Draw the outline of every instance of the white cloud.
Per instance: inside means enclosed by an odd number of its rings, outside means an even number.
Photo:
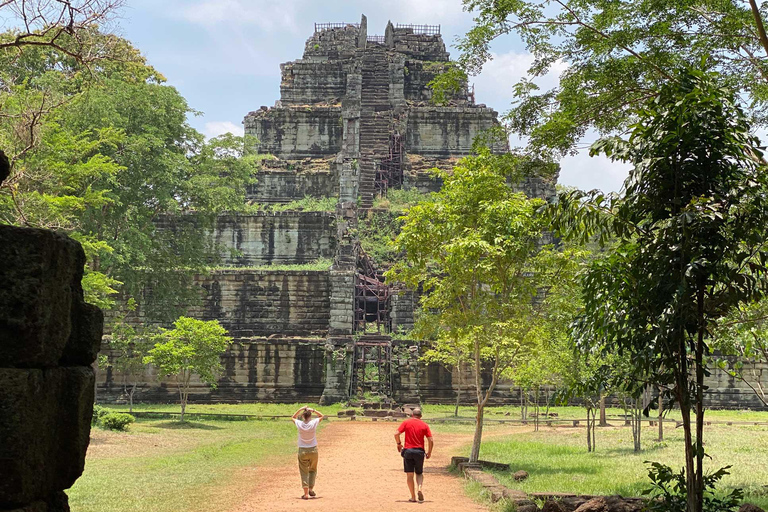
[[[243,126],[227,121],[214,121],[205,123],[204,134],[208,138],[215,137],[227,133],[231,133],[238,136],[244,135],[244,130]]]
[[[475,84],[478,101],[486,103],[503,111],[514,99],[513,86],[524,77],[528,76],[528,71],[535,60],[533,55],[525,52],[521,53],[512,51],[502,54],[491,53],[492,58],[484,66],[481,73],[472,80]],[[548,90],[558,85],[561,73],[567,69],[568,65],[562,61],[557,61],[551,67],[548,74],[532,79],[542,90]]]

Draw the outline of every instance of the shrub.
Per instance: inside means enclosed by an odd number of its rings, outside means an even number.
[[[676,474],[672,468],[657,462],[648,462],[650,466],[648,474],[652,484],[650,489],[644,490],[642,494],[650,496],[647,506],[648,512],[687,512],[687,493],[685,471],[684,467]],[[713,473],[704,475],[704,492],[702,512],[724,512],[737,510],[743,496],[743,490],[735,489],[723,496],[717,496],[724,493],[716,493],[716,487],[718,483],[724,476],[729,474],[728,469],[732,466],[726,466]]]
[[[135,418],[130,414],[114,412],[109,412],[100,418],[99,423],[103,428],[110,430],[124,431],[129,425],[135,421]]]

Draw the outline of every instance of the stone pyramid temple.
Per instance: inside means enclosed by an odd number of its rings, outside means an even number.
[[[474,101],[474,91],[464,82],[438,106],[432,100],[431,81],[451,64],[438,26],[387,24],[383,35],[369,35],[365,15],[359,23],[317,23],[300,59],[282,64],[281,97],[272,108],[264,106],[244,116],[245,133],[257,140],[258,152],[273,157],[263,160],[257,183],[247,191],[247,201],[260,204],[290,203],[311,196],[336,206],[320,211],[265,209],[252,214],[221,215],[211,235],[222,248],[223,265],[196,280],[205,291],[203,302],[189,313],[199,319],[217,319],[236,340],[224,358],[225,371],[215,391],[201,385],[192,399],[219,401],[341,401],[367,391],[388,396],[398,401],[449,401],[455,399],[456,374],[439,365],[419,362],[419,344],[405,339],[414,322],[414,294],[387,284],[382,276],[385,264],[363,251],[359,235],[376,215],[388,215],[373,203],[396,189],[416,190],[425,194],[441,188],[429,169],[451,169],[459,158],[469,155],[476,137],[499,124],[496,111]],[[138,400],[174,401],[174,389],[148,374]],[[522,184],[527,195],[546,198],[553,196],[555,182],[533,177]],[[116,399],[122,392],[120,377],[109,372],[100,376],[100,395]],[[497,391],[498,399],[519,399],[519,392],[503,384]],[[320,269],[291,268],[326,261]],[[492,149],[507,152],[506,142]]]

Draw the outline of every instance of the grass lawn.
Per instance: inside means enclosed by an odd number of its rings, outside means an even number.
[[[172,510],[196,511],[224,510],[236,502],[242,491],[242,482],[252,478],[247,469],[255,464],[269,464],[271,460],[282,459],[295,451],[296,428],[287,420],[227,421],[194,421],[182,423],[166,420],[140,420],[129,427],[129,432],[112,432],[94,428],[83,475],[68,492],[73,512],[164,512]],[[299,405],[254,404],[238,406],[191,406],[192,411],[276,415],[293,414]],[[135,407],[147,410],[178,410],[178,406],[152,406]],[[221,492],[235,481],[237,476],[241,486],[232,487],[232,492]],[[334,408],[320,408],[324,412],[331,412]]]
[[[563,492],[587,494],[620,494],[626,496],[639,496],[641,491],[648,486],[646,460],[658,461],[676,468],[683,467],[683,431],[669,426],[665,432],[665,442],[656,443],[657,428],[643,427],[643,452],[633,453],[631,429],[627,427],[597,428],[597,452],[586,453],[586,433],[584,428],[543,428],[538,432],[526,432],[508,436],[486,438],[481,450],[481,459],[510,463],[513,471],[526,470],[531,476],[523,483],[514,482],[510,473],[498,473],[498,477],[507,486],[530,492]],[[732,464],[731,474],[723,480],[724,488],[740,487],[745,490],[746,500],[764,508],[768,506],[768,426],[713,426],[705,429],[705,449],[712,458],[704,466],[711,470]],[[723,418],[736,420],[738,415],[722,415]],[[768,414],[762,412],[762,421],[768,420]]]

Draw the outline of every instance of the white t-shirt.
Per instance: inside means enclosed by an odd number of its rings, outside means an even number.
[[[320,418],[315,418],[306,423],[302,420],[298,419],[293,419],[298,429],[298,448],[311,448],[317,446],[316,433],[316,428],[320,421]]]

